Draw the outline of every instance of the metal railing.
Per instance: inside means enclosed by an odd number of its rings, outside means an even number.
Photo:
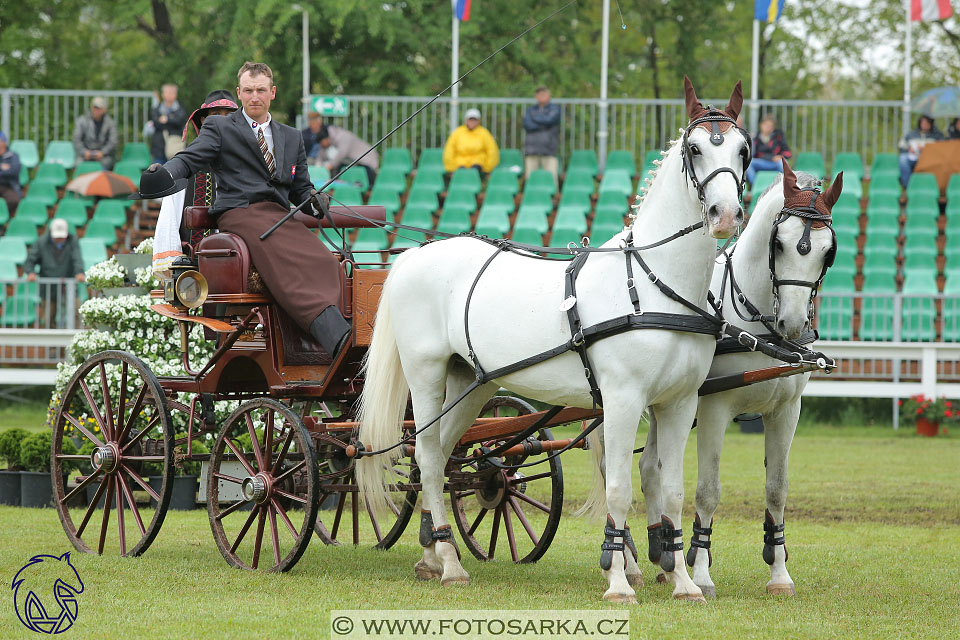
[[[868,167],[877,153],[895,151],[901,134],[901,101],[850,102],[799,100],[768,100],[759,102],[757,111],[774,113],[792,149],[797,152],[814,151],[822,155],[829,166],[836,154],[842,152],[858,152]],[[646,152],[664,148],[687,122],[683,100],[654,100],[610,99],[608,105],[609,150],[630,150],[640,165]],[[369,141],[377,140],[428,101],[428,97],[346,96],[349,106],[348,116],[330,119]],[[489,129],[501,148],[523,148],[522,116],[533,100],[516,98],[460,98],[457,102],[461,113],[472,106],[482,110],[482,124]],[[573,150],[596,148],[600,100],[596,99],[553,99],[562,110],[559,156],[565,160]],[[386,146],[409,147],[416,157],[424,148],[442,147],[451,129],[450,108],[451,98],[440,98],[394,135]]]
[[[154,97],[150,91],[97,91],[75,90],[0,89],[0,126],[10,140],[27,139],[35,142],[42,155],[51,140],[72,140],[77,117],[89,112],[90,99],[100,95],[107,99],[108,106],[107,113],[116,121],[119,145],[133,141],[143,141],[144,124],[149,120]]]
[[[47,329],[61,329],[74,330],[80,326],[77,311],[80,302],[88,296],[86,284],[77,282],[74,278],[39,278],[31,282],[24,278],[16,280],[0,280],[0,286],[5,295],[0,297],[2,301],[2,313],[0,313],[0,328]]]

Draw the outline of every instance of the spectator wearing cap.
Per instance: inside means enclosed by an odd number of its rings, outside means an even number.
[[[321,115],[315,111],[311,111],[308,115],[308,126],[301,131],[303,136],[304,145],[309,165],[319,165],[323,164],[323,148],[320,144],[320,140],[319,135],[323,127],[323,121]]]
[[[9,149],[6,135],[0,131],[0,198],[6,201],[7,207],[11,215],[15,212],[22,195],[19,175],[21,170],[21,164],[18,154]]]
[[[80,116],[77,120],[73,136],[73,144],[78,161],[86,161],[90,160],[99,161],[105,170],[109,170],[113,167],[118,138],[116,124],[112,117],[106,113],[107,106],[106,99],[102,97],[96,97],[91,100],[89,113]]]
[[[538,169],[543,169],[551,172],[556,185],[558,181],[558,166],[559,128],[561,117],[560,107],[550,102],[551,95],[546,86],[539,86],[535,92],[536,104],[527,108],[523,118],[523,126],[526,133],[524,144],[524,168],[525,178],[529,178],[531,172]]]
[[[84,267],[80,248],[77,238],[70,233],[66,219],[56,218],[50,222],[48,229],[31,247],[24,265],[24,271],[28,281],[34,281],[38,278],[71,278],[81,283],[84,279]],[[58,303],[66,293],[62,283],[42,283],[39,288],[42,305],[41,317],[50,319],[48,327],[63,326],[62,319],[58,317]]]
[[[481,114],[479,110],[474,107],[466,111],[464,124],[457,127],[450,135],[445,145],[443,153],[443,162],[445,170],[452,173],[460,168],[476,168],[483,174],[491,172],[499,163],[499,150],[497,144],[489,131],[480,124]]]
[[[324,159],[324,164],[331,174],[337,174],[353,161],[362,157],[357,164],[367,171],[369,185],[374,183],[379,163],[378,153],[371,151],[372,146],[348,130],[334,125],[325,125],[320,117],[320,128],[316,136],[319,145]]]
[[[159,102],[151,109],[151,119],[148,123],[148,130],[153,130],[150,149],[154,162],[163,163],[185,147],[180,134],[187,122],[187,114],[184,108],[178,100],[178,88],[176,84],[169,83],[162,85]]]

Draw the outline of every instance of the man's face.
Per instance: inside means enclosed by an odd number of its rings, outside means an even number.
[[[8,148],[8,145],[6,141],[0,140],[0,155],[5,154]]]
[[[925,117],[920,119],[920,130],[925,132],[931,130],[932,126],[932,121]]]
[[[96,107],[91,107],[91,113],[93,118],[98,121],[102,119],[106,111],[107,110],[102,108]]]
[[[775,122],[772,120],[764,120],[759,124],[760,132],[764,135],[771,135],[774,130],[775,126]]]
[[[261,74],[254,76],[248,70],[240,78],[237,93],[245,111],[253,119],[259,121],[267,115],[271,102],[275,99],[276,87],[267,76]]]
[[[322,120],[318,119],[309,120],[308,125],[312,133],[317,134],[319,133],[322,127]]]
[[[480,123],[479,119],[475,118],[468,118],[465,123],[468,129],[472,130],[476,128]]]
[[[537,102],[541,107],[545,106],[549,103],[551,96],[549,91],[544,90],[536,92],[535,97]]]
[[[170,104],[177,100],[178,92],[178,87],[170,85],[166,85],[162,87],[161,94],[162,100],[167,103]]]

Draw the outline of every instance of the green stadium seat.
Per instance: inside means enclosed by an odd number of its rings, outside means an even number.
[[[548,171],[540,169],[532,172],[526,182],[524,189],[524,195],[534,192],[541,192],[549,194],[551,196],[556,192],[557,188],[552,174]]]
[[[417,207],[429,211],[431,214],[439,208],[437,193],[428,187],[419,187],[415,184],[408,195],[406,203],[406,207]]]
[[[348,169],[340,176],[338,180],[359,187],[361,192],[367,192],[370,188],[369,177],[365,168],[358,165]]]
[[[518,212],[514,225],[514,230],[523,229],[535,230],[539,234],[545,234],[549,227],[547,217],[543,210],[537,207],[521,206]]]
[[[0,303],[2,303],[2,298],[5,293],[5,283],[10,281],[19,279],[19,276],[17,268],[17,262],[7,256],[0,254]]]
[[[460,210],[466,210],[469,214],[477,209],[477,201],[475,195],[469,190],[456,190],[450,189],[444,201],[444,209],[451,208],[456,208]],[[505,205],[507,201],[505,198],[503,201]],[[512,198],[508,201],[512,205]]]
[[[24,200],[30,200],[39,201],[48,207],[53,207],[59,199],[57,189],[53,184],[45,183],[37,183],[34,180],[30,185],[26,193]]]
[[[906,224],[915,224],[921,222],[935,227],[940,214],[939,205],[936,198],[928,194],[915,195],[915,197],[908,200],[906,207]]]
[[[128,161],[119,161],[113,168],[113,172],[126,177],[132,181],[135,187],[139,187],[139,183],[142,172],[138,163],[126,160]]]
[[[498,167],[507,169],[516,174],[522,173],[524,165],[523,155],[521,150],[512,148],[498,150],[500,157]]]
[[[856,247],[849,245],[838,245],[833,265],[830,267],[830,271],[843,269],[848,270],[853,274],[856,272]]]
[[[33,140],[19,139],[15,139],[10,142],[9,149],[18,154],[21,165],[29,170],[31,170],[38,166],[39,162],[39,152],[36,144]]]
[[[479,173],[476,169],[464,168],[460,168],[452,174],[448,188],[448,192],[457,191],[461,191],[469,193],[475,197],[482,189],[482,185]]]
[[[515,195],[507,191],[500,191],[498,190],[492,191],[488,189],[484,197],[484,204],[494,204],[506,209],[510,212],[514,210],[516,205],[515,200]],[[474,198],[474,209],[476,209],[476,201]]]
[[[49,218],[46,204],[40,200],[28,199],[24,199],[19,203],[16,214],[16,220],[29,221],[36,226],[42,226],[46,224]]]
[[[828,270],[821,286],[820,291],[827,293],[853,293],[855,290],[854,282],[855,266],[853,268],[834,265]]]
[[[623,217],[628,213],[629,207],[626,198],[617,192],[603,192],[598,197],[595,216],[596,221],[615,222],[621,225],[623,224]]]
[[[308,175],[312,184],[315,188],[319,189],[328,182],[331,176],[329,171],[325,166],[315,165],[308,165]],[[332,187],[328,186],[324,191],[329,191]]]
[[[98,219],[94,218],[85,226],[83,239],[98,239],[104,247],[109,247],[113,245],[117,242],[116,228],[110,220],[106,219]]]
[[[111,224],[116,228],[125,226],[127,223],[127,201],[103,199],[95,207],[91,220],[96,220],[105,221]]]
[[[37,307],[40,301],[38,282],[18,282],[14,287],[14,294],[7,299],[4,305],[2,319],[0,323],[3,327],[30,327],[38,324]]]
[[[595,189],[595,182],[594,177],[589,170],[582,168],[575,168],[567,172],[563,186],[562,192],[565,194],[570,193],[583,193],[588,195],[592,195]]]
[[[29,175],[28,168],[22,164],[19,175],[19,182],[21,187],[25,187],[29,182]]]
[[[385,148],[381,159],[380,166],[381,173],[385,169],[397,170],[402,172],[405,177],[412,169],[412,161],[409,149],[403,147]]]
[[[841,227],[841,228],[835,230],[836,238],[838,247],[856,250],[858,234],[853,229]]]
[[[901,335],[901,340],[908,342],[931,342],[936,340],[936,317],[937,313],[934,298],[916,298],[905,296],[902,300]],[[936,291],[936,285],[934,280],[934,294]]]
[[[881,198],[868,204],[867,211],[867,230],[868,234],[873,232],[873,230],[891,230],[897,233],[899,232],[899,224],[900,208],[898,203]]]
[[[860,318],[859,339],[866,341],[893,341],[893,322],[894,318],[893,299],[890,295],[879,297],[865,297],[862,302]]]
[[[771,184],[772,184],[780,173],[776,171],[758,171],[755,177],[755,180],[751,186],[750,192],[755,199]]]
[[[936,255],[913,252],[905,252],[903,267],[905,271],[912,269],[936,270]]]
[[[379,180],[372,190],[367,204],[384,206],[387,219],[392,221],[401,207],[400,199],[398,193],[389,188],[381,188]]]
[[[902,293],[907,294],[919,294],[936,295],[939,293],[937,285],[937,270],[935,264],[927,267],[904,267],[904,279]]]
[[[898,252],[897,237],[896,232],[891,233],[887,232],[873,231],[867,234],[863,251],[865,256],[880,255],[890,257],[896,256]]]
[[[517,228],[515,227],[511,238],[516,242],[532,245],[543,246],[542,233],[532,228]]]
[[[892,261],[888,266],[873,265],[869,270],[865,264],[864,269],[864,278],[862,290],[865,293],[881,293],[892,294],[896,292],[896,284],[895,280],[896,270],[896,265]]]
[[[832,210],[832,214],[835,219],[841,216],[851,217],[855,219],[861,215],[860,198],[850,194],[846,190],[846,185],[844,185],[844,189],[840,196],[839,200],[835,204]]]
[[[837,154],[834,158],[832,176],[835,177],[841,170],[844,174],[844,193],[846,193],[848,182],[853,183],[860,183],[864,176],[864,163],[859,153],[853,152],[842,152]]]
[[[411,248],[418,247],[427,240],[427,235],[422,232],[418,232],[407,230],[398,230],[397,235],[393,236],[393,241],[391,245],[391,249],[400,248]]]
[[[851,297],[841,296],[825,295],[819,297],[819,307],[817,315],[817,330],[821,339],[830,340],[853,340],[853,335],[852,321],[853,317],[853,301]],[[849,284],[849,291],[852,292],[853,288],[852,278]]]
[[[632,178],[625,170],[619,169],[612,169],[605,172],[599,186],[599,193],[612,192],[622,193],[626,198],[635,193]]]
[[[573,191],[568,191],[562,193],[559,206],[574,206],[581,207],[584,212],[584,217],[588,214],[591,208],[591,199],[588,193]]]
[[[659,149],[653,149],[646,152],[644,156],[644,165],[652,164],[656,160],[663,158],[663,152]]]
[[[64,219],[70,224],[76,227],[82,227],[87,223],[88,219],[87,208],[83,201],[76,199],[68,199],[66,198],[60,201],[54,214],[54,217]]]
[[[584,234],[572,229],[558,228],[554,228],[551,235],[549,246],[559,248],[567,247],[570,243],[574,243],[578,246],[582,245]],[[564,258],[567,256],[561,255],[554,255],[553,258]]]
[[[909,255],[916,256],[928,256],[932,259],[935,258],[938,252],[935,238],[918,234],[916,235],[908,235],[905,240],[903,250],[905,256]]]
[[[504,168],[497,168],[492,172],[488,181],[486,192],[488,196],[494,192],[506,192],[513,196],[519,191],[519,184],[517,174],[510,171]]]
[[[443,148],[424,148],[420,155],[418,165],[418,173],[423,169],[439,170],[442,174],[444,170],[443,159]]]
[[[549,211],[553,209],[553,194],[545,191],[528,189],[524,193],[521,201],[521,205],[538,205],[544,207]]]
[[[85,269],[89,269],[93,265],[107,260],[107,255],[104,243],[100,238],[87,238],[85,237],[78,240]]]
[[[631,178],[637,173],[636,164],[632,152],[624,150],[617,150],[608,152],[607,160],[605,164],[605,171],[616,170],[625,170]]]
[[[471,230],[471,217],[472,209],[469,211],[463,208],[456,206],[445,206],[441,213],[439,221],[437,225],[437,230],[447,233],[456,234]]]
[[[429,190],[436,194],[441,193],[446,188],[443,172],[433,167],[427,167],[419,169],[415,177],[411,186],[411,191],[418,190]]]
[[[0,255],[13,261],[17,264],[21,264],[26,260],[28,253],[27,244],[22,237],[8,234],[0,238]],[[36,232],[34,232],[34,241],[36,238]]]
[[[411,203],[408,201],[401,218],[401,223],[405,225],[427,229],[433,229],[434,225],[434,219],[433,215],[437,208],[435,203],[431,205],[429,202],[418,203]]]
[[[960,342],[960,299],[956,298],[948,298],[943,300],[943,311],[942,340],[945,342]]]
[[[362,228],[358,230],[357,236],[352,246],[355,251],[382,251],[386,249],[388,245],[388,238],[386,230],[379,228]]]
[[[359,187],[351,183],[339,181],[333,185],[331,200],[331,205],[352,206],[364,205],[363,196],[363,190]],[[97,217],[95,212],[94,217]]]
[[[576,168],[584,169],[591,173],[593,177],[597,175],[599,165],[596,153],[593,149],[584,149],[582,150],[576,150],[571,153],[567,168],[567,172]]]
[[[920,173],[914,172],[908,181],[907,194],[908,201],[914,197],[923,194],[928,194],[939,199],[940,191],[935,175],[930,173]]]
[[[55,187],[64,187],[68,181],[66,170],[62,165],[48,162],[44,162],[39,165],[31,182],[31,188],[41,184],[53,185]]]
[[[123,148],[120,160],[123,162],[129,162],[135,164],[142,171],[148,167],[152,161],[152,157],[148,145],[141,142],[126,142]]]
[[[834,232],[840,232],[846,235],[851,235],[855,237],[859,232],[859,223],[857,220],[847,216],[834,216],[833,226]]]
[[[582,235],[586,234],[587,230],[587,224],[586,219],[580,208],[561,205],[558,209],[553,225],[554,230],[562,229],[566,231],[573,231]]]
[[[85,174],[103,171],[103,167],[98,161],[84,161],[79,163],[73,171],[72,179]]]
[[[826,175],[825,164],[821,155],[817,152],[802,152],[797,154],[791,165],[794,171],[803,171],[815,176],[819,179],[823,179]]]
[[[399,167],[382,167],[377,176],[374,185],[375,190],[394,192],[394,194],[402,194],[407,188],[406,174]]]
[[[954,173],[949,179],[946,190],[946,196],[948,203],[952,201],[956,201],[960,202],[960,173]]]
[[[63,140],[54,140],[49,143],[44,153],[43,162],[48,163],[60,164],[67,169],[72,169],[76,164],[76,158],[72,142]]]
[[[899,199],[902,193],[899,175],[881,175],[872,178],[870,184],[868,196],[871,201],[877,198],[884,198],[895,197]]]
[[[590,237],[595,240],[598,244],[605,242],[624,229],[623,222],[599,220],[595,219],[590,229]]]
[[[883,175],[896,177],[898,181],[900,176],[899,165],[899,158],[897,153],[878,153],[874,158],[871,168],[871,182],[879,176]]]
[[[7,205],[6,200],[0,198],[0,226],[4,225],[8,222],[10,218],[9,209]]]
[[[476,230],[478,234],[485,235],[492,237],[500,237],[506,234],[510,228],[509,214],[507,210],[499,206],[485,204],[481,208],[476,221]]]
[[[944,253],[947,269],[960,268],[960,243],[952,242],[948,241],[944,249]]]

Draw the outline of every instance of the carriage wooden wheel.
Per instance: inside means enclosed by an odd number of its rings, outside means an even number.
[[[208,514],[215,542],[230,566],[252,570],[287,571],[299,560],[308,544],[317,513],[318,477],[315,453],[301,418],[288,406],[270,398],[260,398],[243,403],[227,419],[216,441],[211,455],[208,479]]]
[[[499,550],[503,554],[503,539],[513,562],[522,563],[535,562],[547,551],[557,530],[562,512],[563,496],[562,467],[558,456],[541,465],[520,469],[500,469],[483,462],[464,467],[463,472],[449,477],[449,486],[454,520],[464,542],[473,555],[480,560],[493,560]],[[482,416],[492,412],[494,418],[510,414],[523,415],[535,412],[534,408],[525,401],[510,396],[496,396],[486,404]],[[515,465],[534,461],[546,457],[542,454],[538,456],[519,456],[502,459],[504,465]],[[482,446],[492,448],[504,443],[508,438],[481,442]],[[539,430],[539,440],[554,440],[549,428]],[[464,456],[464,448],[459,447],[453,455]]]
[[[105,351],[88,358],[68,381],[57,415],[53,433],[51,466],[56,507],[67,536],[77,550],[89,553],[117,552],[124,556],[138,556],[149,547],[161,527],[171,495],[173,472],[173,430],[163,390],[151,370],[136,356],[122,351]],[[97,489],[88,506],[81,510],[69,507],[85,496],[88,486]],[[63,474],[78,468],[81,481],[68,491]],[[151,488],[147,475],[162,477],[159,492]],[[155,509],[137,503],[148,497],[155,501]],[[72,443],[80,453],[64,453],[72,450],[67,442]]]

